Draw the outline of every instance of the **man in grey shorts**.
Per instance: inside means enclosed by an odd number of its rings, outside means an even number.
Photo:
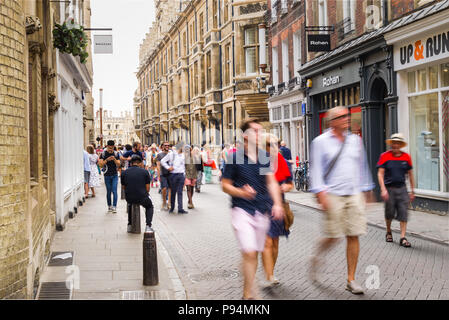
[[[407,145],[401,132],[391,135],[391,139],[387,139],[386,143],[391,146],[391,150],[386,152],[381,155],[377,165],[378,171],[378,178],[382,197],[385,202],[385,217],[387,230],[386,237],[386,242],[393,242],[391,227],[392,220],[395,219],[400,222],[401,235],[399,244],[404,247],[411,247],[410,243],[405,237],[408,218],[408,207],[410,202],[414,200],[414,181],[412,161],[410,155],[399,150]],[[411,192],[409,196],[406,185],[406,178],[407,174],[410,180]]]

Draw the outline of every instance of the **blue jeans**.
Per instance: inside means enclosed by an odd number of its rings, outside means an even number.
[[[117,194],[118,176],[116,175],[112,176],[104,176],[105,183],[107,191],[107,201],[108,207],[111,206],[111,192],[113,195],[113,204],[112,206],[116,207],[117,205]]]
[[[178,211],[182,211],[183,209],[183,188],[184,186],[185,178],[184,174],[180,173],[176,173],[174,174],[170,174],[169,179],[169,184],[171,191],[171,199],[170,197],[171,205],[171,210],[174,210],[176,195],[178,198]]]

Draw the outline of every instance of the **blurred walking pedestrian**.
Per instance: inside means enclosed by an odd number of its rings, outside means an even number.
[[[197,165],[200,161],[199,157],[195,156],[192,149],[190,145],[186,145],[184,148],[185,166],[185,185],[187,189],[188,201],[188,209],[194,209],[193,200],[194,188],[196,184],[196,180],[198,175],[197,169]]]
[[[100,166],[103,170],[104,174],[104,178],[107,191],[107,197],[108,213],[117,213],[117,209],[116,209],[118,197],[117,196],[118,174],[118,170],[120,166],[120,159],[117,151],[114,151],[114,144],[115,144],[113,140],[108,140],[106,149],[100,156],[99,162]],[[113,196],[113,200],[111,203],[111,193]]]
[[[97,166],[99,158],[95,151],[94,147],[92,145],[88,145],[86,149],[89,155],[89,162],[91,170],[90,172],[89,183],[89,189],[90,187],[92,193],[92,197],[95,197],[95,188],[101,186],[100,176],[97,169]]]
[[[325,238],[319,242],[317,253],[312,259],[311,278],[316,280],[318,266],[322,266],[321,255],[331,248],[339,238],[345,236],[347,240],[347,280],[346,289],[355,294],[364,294],[363,287],[354,279],[359,255],[359,236],[366,234],[367,222],[365,211],[365,200],[363,194],[367,197],[367,201],[371,201],[374,186],[368,164],[362,139],[348,131],[350,120],[348,108],[339,106],[328,111],[330,128],[321,135],[314,139],[311,145],[311,159],[310,163],[311,183],[311,192],[316,193],[318,200],[324,211],[324,230]]]
[[[287,162],[288,167],[291,172],[292,170],[292,166],[294,162],[292,159],[291,150],[286,146],[286,142],[285,141],[281,141],[279,150],[281,154]]]
[[[166,168],[161,165],[161,160],[165,158],[171,151],[170,150],[170,146],[169,142],[164,142],[161,146],[161,151],[157,156],[156,160],[158,171],[160,174],[160,181],[162,200],[162,210],[168,210],[167,197],[168,194],[168,199],[170,199],[171,192],[169,186],[169,180],[170,172]]]
[[[146,228],[145,232],[149,232],[153,231],[152,226],[152,221],[154,210],[152,201],[149,195],[151,178],[148,171],[144,168],[143,161],[139,155],[133,155],[130,161],[130,167],[122,173],[121,182],[125,189],[125,197],[127,202],[128,222],[127,231],[131,233],[132,225],[132,205],[137,204],[145,207],[146,213]]]
[[[243,259],[242,269],[244,278],[243,299],[257,299],[257,294],[254,282],[257,269],[258,253],[264,250],[266,235],[269,229],[270,223],[269,215],[270,211],[276,220],[283,219],[284,213],[279,185],[270,169],[269,155],[265,151],[258,148],[260,135],[263,129],[257,120],[249,119],[242,123],[241,128],[244,140],[244,147],[231,155],[225,166],[222,182],[223,191],[232,197],[232,205],[231,222],[237,238]]]
[[[408,218],[408,207],[410,202],[414,200],[414,179],[412,161],[409,154],[400,150],[407,145],[406,141],[401,133],[395,133],[390,138],[385,141],[392,149],[382,154],[377,164],[378,172],[378,179],[381,190],[381,195],[385,203],[386,238],[386,242],[393,242],[391,227],[392,220],[395,219],[399,221],[401,234],[399,244],[404,247],[411,247],[411,243],[405,238]],[[409,179],[411,188],[411,194],[407,193],[406,178],[407,174]]]
[[[195,156],[199,159],[199,163],[197,165],[197,177],[195,187],[195,192],[200,193],[201,191],[202,180],[203,178],[204,164],[200,148],[196,146],[193,148],[193,152]]]
[[[84,172],[84,188],[85,198],[88,198],[89,188],[89,182],[91,171],[89,159],[89,155],[87,151],[85,150],[83,150],[83,154]]]
[[[271,217],[270,222],[270,227],[267,234],[264,250],[262,254],[262,260],[266,277],[266,285],[270,286],[279,284],[280,282],[274,275],[274,270],[278,255],[279,249],[279,237],[282,236],[288,237],[290,233],[286,228],[284,220],[276,220]],[[279,143],[277,137],[272,134],[265,134],[264,139],[266,143],[266,151],[270,154],[271,162],[271,168],[274,173],[275,179],[279,183],[281,191],[282,199],[284,206],[284,214],[286,214],[286,207],[284,193],[286,193],[293,189],[292,175],[286,161],[279,151],[278,145]]]
[[[178,143],[175,147],[176,151],[172,152],[161,160],[161,165],[169,171],[170,171],[169,180],[169,184],[171,191],[170,202],[171,206],[169,212],[169,213],[173,213],[174,209],[176,196],[178,197],[178,214],[187,214],[188,212],[183,209],[183,189],[185,181],[185,160],[183,150],[183,143]]]

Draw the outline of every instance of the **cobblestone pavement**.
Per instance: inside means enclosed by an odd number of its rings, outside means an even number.
[[[365,295],[355,296],[344,290],[346,277],[345,240],[343,240],[327,254],[325,261],[320,270],[321,286],[315,285],[308,279],[309,259],[320,236],[321,213],[314,209],[292,204],[295,220],[289,239],[281,238],[279,257],[274,274],[280,279],[281,285],[269,289],[258,286],[261,299],[449,299],[449,251],[447,246],[411,236],[407,236],[413,248],[403,248],[398,245],[398,235],[394,234],[394,243],[386,243],[384,230],[376,227],[368,227],[368,233],[361,238],[361,249],[356,277],[362,285],[376,285],[372,280],[377,267],[379,272],[379,289],[366,289]],[[155,229],[174,262],[187,293],[187,299],[213,299],[236,300],[242,297],[242,280],[240,272],[240,255],[230,221],[229,199],[217,184],[203,186],[201,193],[194,195],[195,209],[189,210],[189,214],[181,215],[160,211],[160,198],[155,188],[150,191],[156,206]],[[260,282],[263,278],[262,265],[259,258],[257,278]],[[184,192],[184,203],[188,202]]]

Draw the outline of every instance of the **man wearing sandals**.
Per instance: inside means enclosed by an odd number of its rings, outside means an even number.
[[[403,136],[400,132],[391,136],[391,138],[386,140],[386,143],[391,146],[391,150],[386,152],[381,155],[377,165],[378,171],[378,179],[381,190],[381,195],[385,203],[385,216],[387,232],[386,237],[386,242],[393,242],[391,230],[391,223],[394,218],[400,222],[401,237],[399,244],[404,247],[412,246],[405,236],[408,217],[408,203],[414,200],[414,178],[412,168],[412,161],[410,155],[399,150],[407,145]],[[407,173],[409,178],[411,189],[409,196],[406,185],[406,177]]]

